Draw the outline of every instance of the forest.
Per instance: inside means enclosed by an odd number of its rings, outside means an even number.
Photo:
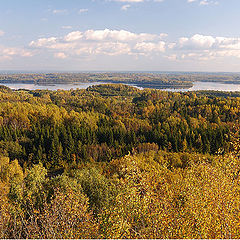
[[[49,91],[50,90],[20,90],[14,91],[4,86],[0,87],[0,238],[123,238],[129,239],[138,238],[168,238],[172,239],[183,238],[240,238],[240,140],[239,136],[240,102],[240,92],[233,93],[205,91],[191,92],[170,92],[151,89],[142,90],[121,84],[105,84],[90,87],[86,89]]]

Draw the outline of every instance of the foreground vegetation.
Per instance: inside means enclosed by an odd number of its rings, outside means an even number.
[[[172,93],[155,90],[140,90],[122,85],[99,85],[84,90],[66,91],[13,91],[3,86],[0,92],[0,238],[240,238],[240,227],[239,136],[240,94],[205,92]]]

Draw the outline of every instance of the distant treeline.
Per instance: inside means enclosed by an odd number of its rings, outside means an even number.
[[[168,73],[164,74],[156,73],[109,73],[63,73],[29,74],[0,74],[0,83],[24,83],[45,84],[68,83],[91,82],[120,83],[131,84],[138,85],[136,86],[147,88],[189,88],[193,86],[193,82],[198,81],[229,83],[237,84],[240,83],[240,74],[209,74],[205,73],[201,74],[197,73],[193,74],[188,73],[176,73],[172,74]]]

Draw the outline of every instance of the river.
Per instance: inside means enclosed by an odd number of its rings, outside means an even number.
[[[92,83],[85,83],[65,84],[57,84],[41,85],[22,83],[0,83],[0,85],[4,85],[12,89],[19,90],[17,89],[37,90],[35,89],[43,90],[47,90],[45,89],[52,90],[56,90],[60,89],[67,90],[80,88],[78,89],[85,89],[91,86],[101,84],[105,84],[103,83],[98,82],[94,82]],[[194,82],[192,87],[188,89],[169,89],[161,89],[167,91],[179,92],[203,90],[225,91],[240,91],[240,84],[226,84],[214,82]],[[140,89],[144,89],[139,86],[135,86],[134,84],[130,84],[128,85],[134,86]]]

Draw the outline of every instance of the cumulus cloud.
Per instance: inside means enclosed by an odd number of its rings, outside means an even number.
[[[78,31],[73,31],[75,32],[72,32],[68,34],[64,37],[65,41],[70,42],[82,39],[83,35],[82,32]]]
[[[165,38],[169,35],[165,33],[164,33],[160,33],[159,36],[161,38]]]
[[[183,37],[179,39],[178,44],[179,48],[184,48],[199,49],[204,49],[212,47],[212,46],[215,42],[215,39],[211,36],[205,36],[198,34],[197,34],[189,38]]]
[[[216,4],[220,3],[218,1],[210,0],[185,0],[189,3],[191,3],[198,2],[200,6],[201,5],[207,5],[212,4]],[[130,3],[134,3],[149,2],[150,0],[109,0],[112,1],[119,2]],[[165,0],[152,0],[154,2],[162,2]]]
[[[228,57],[240,58],[240,38],[236,38],[216,37],[198,34],[196,34],[189,38],[185,37],[179,38],[177,42],[168,44],[168,50],[175,51],[179,59],[190,59],[195,60],[206,61]]]
[[[165,58],[171,61],[176,61],[178,58],[176,54],[170,54],[172,55],[165,56]]]
[[[211,5],[209,4],[213,5],[217,5],[220,3],[217,1],[203,0],[201,0],[199,4],[200,6],[203,5],[203,6],[206,5]]]
[[[196,34],[189,38],[185,37],[180,38],[176,44],[174,46],[175,48],[189,50],[216,50],[229,49],[240,50],[240,38],[236,38],[216,37],[198,34]]]
[[[8,47],[1,45],[0,46],[0,60],[10,60],[14,58],[15,57],[31,57],[33,56],[33,52],[25,49],[24,48],[16,47]]]
[[[108,40],[117,41],[127,41],[125,42],[134,41],[150,41],[155,39],[159,37],[153,34],[144,33],[136,34],[128,31],[122,30],[112,30],[106,29],[104,30],[88,30],[84,33],[84,37],[88,40],[99,41],[104,41]]]
[[[119,2],[123,2],[136,3],[143,2],[146,0],[115,0],[115,1]]]
[[[208,0],[187,0],[188,3],[199,2],[197,3],[201,6],[214,5],[216,5],[220,3],[218,1]]]
[[[201,0],[203,1],[200,1],[199,5],[209,5],[210,3],[210,2],[206,0]]]
[[[64,36],[60,38],[53,37],[47,38],[41,38],[34,41],[30,42],[30,47],[40,49],[44,49],[55,50],[54,56],[60,58],[64,59],[68,56],[91,55],[106,55],[110,56],[123,55],[144,55],[164,53],[166,44],[161,39],[168,35],[163,33],[158,35],[154,34],[144,33],[135,33],[124,30],[112,30],[108,29],[100,30],[91,30],[91,29],[84,32],[79,31],[75,31],[71,32]]]
[[[128,3],[136,3],[149,2],[150,0],[108,0],[111,1],[119,2]],[[166,0],[164,0],[152,0],[154,2],[162,2]]]
[[[78,13],[80,14],[88,12],[89,10],[85,8],[81,9],[79,9]]]
[[[23,50],[25,49],[17,48],[5,48],[2,50],[2,54],[8,56],[16,56],[27,57],[31,57],[33,54],[29,51]]]
[[[41,38],[31,42],[29,45],[33,51],[46,51],[53,55],[55,58],[64,59],[71,57],[77,57],[110,56],[118,56],[122,55],[133,56],[144,56],[146,57],[161,56],[170,61],[185,61],[189,60],[204,61],[229,57],[240,58],[240,38],[217,37],[208,35],[198,34],[188,37],[185,36],[181,37],[175,41],[169,41],[165,39],[168,35],[164,33],[158,34],[140,33],[136,33],[124,30],[112,30],[108,29],[100,30],[95,30],[92,29],[84,31],[73,31],[61,37],[57,37]],[[6,54],[11,57],[11,50]]]
[[[126,11],[132,6],[129,4],[125,4],[127,5],[123,5],[121,8],[121,10]]]
[[[57,38],[53,37],[49,37],[51,38],[41,38],[36,41],[32,41],[30,44],[30,46],[37,47],[42,47],[51,46],[51,45],[56,43],[57,42]]]
[[[165,51],[165,44],[166,46],[165,42],[161,41],[160,41],[156,43],[150,42],[141,42],[136,44],[134,48],[134,50],[136,50],[139,54],[144,55],[149,55],[155,53],[160,53]]]
[[[68,10],[66,9],[55,9],[51,12],[54,14],[67,14],[68,12]]]
[[[95,49],[93,49],[93,53],[98,54],[102,54],[112,56],[122,55],[126,54],[131,55],[131,48],[127,43],[113,42],[105,43],[107,42],[103,43],[98,43]]]
[[[55,53],[54,56],[56,58],[63,59],[67,58],[66,54],[62,52],[58,52],[60,53]]]
[[[34,55],[33,52],[33,51],[25,49],[24,47],[9,47],[4,45],[0,45],[0,61],[4,61],[13,59],[15,57],[32,57]],[[6,33],[4,31],[0,30],[0,36],[2,36]]]
[[[67,25],[65,26],[60,27],[63,29],[72,29],[72,26]]]

